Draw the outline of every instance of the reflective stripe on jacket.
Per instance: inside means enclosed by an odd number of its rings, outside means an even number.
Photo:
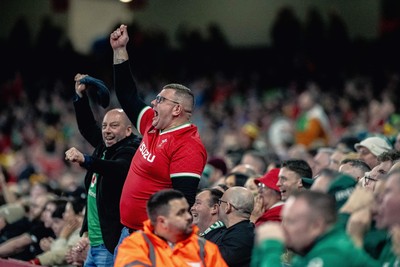
[[[227,266],[221,255],[217,246],[211,242],[199,237],[196,233],[198,229],[195,226],[195,231],[186,239],[176,243],[172,249],[167,242],[153,233],[153,229],[149,220],[144,222],[144,231],[138,231],[132,234],[124,240],[118,248],[118,252],[114,266],[122,267],[139,266],[145,267],[149,266],[156,267],[201,267],[216,266],[227,267]]]

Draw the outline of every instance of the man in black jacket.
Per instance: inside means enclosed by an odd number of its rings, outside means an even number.
[[[78,163],[88,171],[85,177],[85,185],[88,197],[85,216],[81,231],[82,236],[87,232],[90,246],[85,264],[89,266],[113,266],[113,255],[114,249],[118,242],[122,227],[120,220],[119,204],[121,193],[131,160],[139,145],[141,139],[132,133],[132,125],[122,109],[111,109],[104,116],[101,129],[97,124],[90,106],[89,99],[86,93],[87,85],[79,81],[88,75],[76,74],[75,79],[75,89],[74,106],[79,129],[84,138],[95,148],[92,156],[84,154],[77,149],[73,147],[65,152],[66,160]]]
[[[228,189],[218,201],[219,207],[219,219],[225,224],[226,229],[220,232],[219,236],[214,239],[224,259],[229,267],[245,267],[250,266],[251,255],[254,242],[255,233],[254,232],[255,226],[250,220],[250,216],[254,207],[254,196],[252,192],[244,187],[240,186],[235,186]]]

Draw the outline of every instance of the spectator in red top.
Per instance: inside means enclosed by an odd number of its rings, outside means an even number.
[[[256,227],[267,221],[281,221],[281,217],[280,213],[284,203],[281,199],[280,189],[277,185],[279,172],[279,168],[273,168],[262,177],[254,180],[254,182],[258,188],[258,194],[255,199],[255,205],[253,211],[251,215],[251,221],[254,222]]]
[[[174,83],[165,85],[155,98],[150,106],[140,98],[138,88],[131,70],[127,46],[129,39],[127,25],[122,25],[110,34],[110,43],[113,50],[114,86],[118,101],[132,123],[143,137],[138,150],[133,158],[125,181],[120,200],[120,219],[124,227],[121,233],[120,242],[132,232],[143,228],[143,222],[147,220],[146,203],[150,196],[163,189],[174,189],[183,193],[190,207],[194,204],[195,198],[201,175],[206,164],[207,158],[207,153],[199,134],[198,129],[192,122],[192,114],[194,110],[195,99],[192,91],[184,85]]]

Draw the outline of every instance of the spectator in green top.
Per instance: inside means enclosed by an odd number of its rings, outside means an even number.
[[[256,241],[251,264],[252,267],[263,266],[273,267],[277,266],[281,266],[281,257],[284,251],[285,247],[293,251],[294,255],[290,263],[291,267],[309,266],[340,267],[369,266],[379,266],[378,262],[369,257],[366,252],[356,247],[344,230],[336,225],[337,216],[335,200],[333,197],[325,193],[308,190],[294,192],[287,200],[282,212],[282,224],[272,222],[268,222],[260,226],[256,231]]]

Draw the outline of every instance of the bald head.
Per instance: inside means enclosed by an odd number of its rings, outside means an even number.
[[[102,130],[103,140],[106,146],[110,147],[120,141],[132,134],[132,128],[131,123],[125,113],[122,109],[112,109],[106,113],[103,119],[102,126]]]
[[[223,195],[225,200],[229,202],[235,207],[237,212],[244,215],[249,217],[254,207],[254,196],[251,191],[241,186],[236,186],[229,188]]]
[[[129,119],[125,113],[123,109],[119,108],[109,110],[104,117],[112,115],[114,116],[118,116],[121,123],[126,126],[131,126],[131,123]]]

